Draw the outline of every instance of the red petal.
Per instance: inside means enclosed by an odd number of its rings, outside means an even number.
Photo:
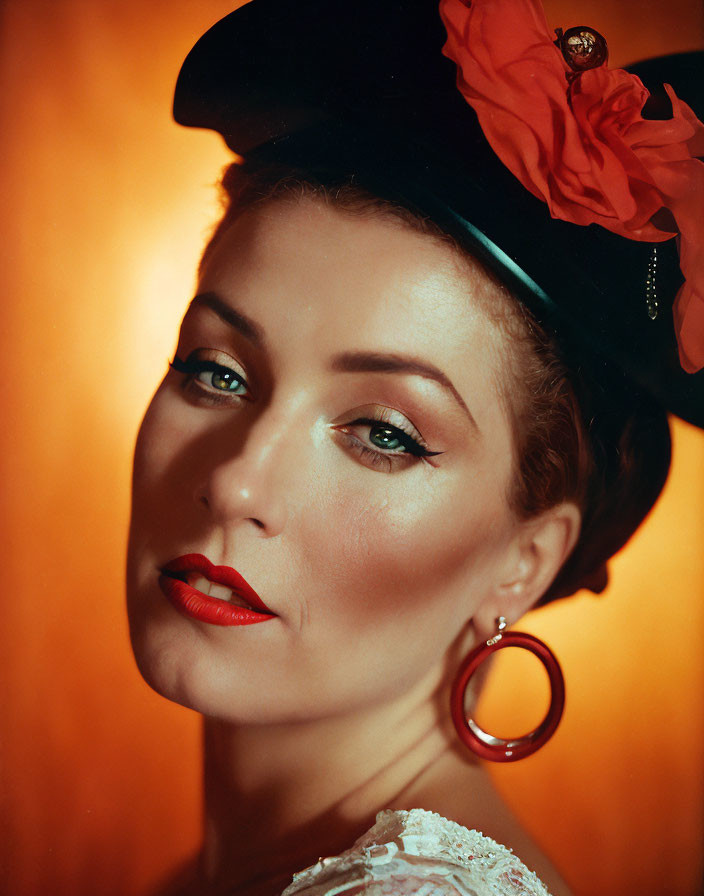
[[[552,216],[583,225],[595,223],[629,239],[660,242],[673,236],[652,224],[653,216],[665,207],[672,213],[680,233],[680,263],[687,282],[675,301],[674,314],[683,368],[690,371],[704,367],[704,252],[700,248],[704,242],[704,164],[691,156],[704,154],[704,126],[668,85],[664,85],[673,104],[673,117],[664,121],[642,119],[642,107],[650,94],[635,75],[601,66],[567,80],[568,68],[548,29],[540,2],[533,0],[440,0],[440,12],[449,34],[443,52],[458,65],[457,87],[475,110],[487,140],[502,161],[530,192],[547,203]]]

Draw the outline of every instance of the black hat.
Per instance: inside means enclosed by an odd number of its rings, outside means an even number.
[[[574,365],[590,364],[592,370],[617,368],[666,409],[704,428],[704,370],[689,375],[679,363],[671,304],[683,281],[675,238],[657,244],[657,315],[653,318],[652,290],[646,290],[655,244],[632,241],[595,225],[583,226],[551,218],[547,205],[532,195],[497,157],[484,136],[474,112],[456,87],[456,65],[441,53],[447,37],[435,0],[359,0],[343,7],[328,0],[255,0],[222,19],[197,42],[182,66],[176,89],[173,114],[180,124],[217,130],[232,150],[243,156],[266,155],[294,163],[334,156],[384,185],[380,193],[396,193],[463,236],[483,261],[524,300],[544,325],[556,332]],[[656,58],[631,68],[654,94],[647,115],[667,118],[673,113],[662,83],[669,83],[700,119],[704,117],[704,52]]]

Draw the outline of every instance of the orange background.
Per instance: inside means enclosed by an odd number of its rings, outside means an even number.
[[[145,893],[171,864],[197,845],[199,830],[199,730],[196,716],[153,695],[138,677],[129,651],[122,595],[130,457],[138,420],[173,348],[177,324],[192,287],[197,254],[217,209],[212,185],[228,156],[215,135],[178,129],[169,119],[171,92],[180,61],[202,31],[236,5],[232,0],[4,0],[2,18],[0,121],[3,136],[0,360],[2,364],[3,581],[0,641],[2,700],[2,815],[0,821],[0,885],[12,896]],[[701,878],[704,609],[704,434],[677,422],[673,471],[663,499],[628,549],[613,563],[613,583],[603,598],[581,596],[535,614],[523,626],[547,640],[562,660],[568,685],[566,718],[552,743],[532,759],[494,771],[500,787],[573,885],[575,894],[694,894]],[[552,25],[591,24],[609,36],[613,62],[704,45],[701,17],[693,0],[634,2],[552,0],[546,5]],[[496,729],[524,727],[536,720],[542,683],[520,657],[501,662],[485,696],[484,716]]]

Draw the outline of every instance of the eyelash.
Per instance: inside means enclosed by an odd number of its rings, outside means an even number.
[[[411,460],[423,460],[443,453],[429,450],[426,446],[400,427],[390,423],[382,418],[362,417],[343,425],[334,427],[345,436],[347,441],[356,452],[375,466],[387,466],[390,470],[396,462],[407,462]],[[398,439],[403,447],[402,451],[395,453],[391,451],[378,451],[365,445],[355,436],[348,431],[357,425],[370,427],[370,439],[372,429],[379,428],[390,431],[392,438]]]
[[[232,403],[233,397],[240,400],[249,400],[249,387],[244,377],[231,368],[211,360],[190,357],[184,361],[175,356],[173,361],[169,362],[169,367],[177,372],[185,374],[184,388],[188,389],[192,387],[198,390],[198,398],[211,405],[228,405]],[[203,381],[196,380],[200,373],[207,373],[220,374],[223,379],[234,376],[246,390],[246,394],[239,393],[232,390],[218,390],[212,383],[209,389]]]
[[[429,450],[427,446],[400,427],[380,417],[360,417],[348,423],[336,426],[333,428],[344,435],[347,443],[361,458],[374,467],[384,467],[390,471],[399,463],[419,460],[424,461],[428,458],[444,453]],[[169,361],[169,368],[186,375],[183,385],[185,389],[193,387],[198,390],[198,399],[211,405],[231,405],[233,396],[240,400],[250,400],[249,387],[244,377],[231,368],[211,360],[190,357],[184,360],[175,355],[173,361]],[[356,426],[369,426],[371,439],[371,429],[382,428],[390,431],[391,437],[397,439],[403,447],[402,451],[396,452],[375,450],[362,443],[350,430]],[[207,385],[196,379],[200,373],[219,373],[225,378],[234,375],[246,390],[246,394],[241,394],[228,390],[220,390],[210,391]]]

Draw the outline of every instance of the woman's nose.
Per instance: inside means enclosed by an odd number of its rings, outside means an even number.
[[[286,524],[292,489],[296,476],[295,441],[288,426],[277,415],[264,413],[259,419],[244,426],[241,420],[233,422],[213,436],[216,441],[204,459],[206,467],[196,493],[197,504],[206,509],[213,523],[226,528],[244,525],[252,527],[263,537],[272,537],[281,533]]]

